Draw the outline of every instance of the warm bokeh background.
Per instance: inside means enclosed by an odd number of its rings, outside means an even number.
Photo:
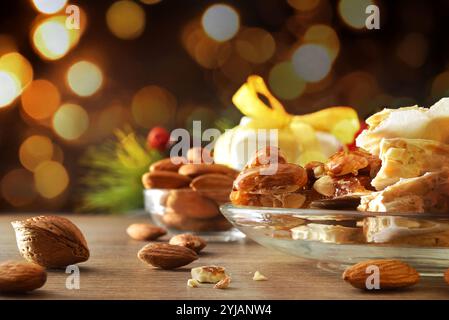
[[[231,103],[231,96],[250,74],[260,74],[266,79],[270,88],[291,113],[305,113],[331,105],[347,105],[355,107],[363,118],[385,106],[394,107],[416,104],[429,105],[449,92],[449,42],[445,33],[449,9],[449,1],[387,0],[234,0],[211,1],[201,0],[69,1],[81,9],[81,30],[68,30],[65,26],[65,0],[17,0],[0,2],[0,211],[14,211],[73,210],[79,207],[82,192],[90,191],[80,184],[80,178],[88,172],[80,162],[89,146],[99,146],[114,138],[114,130],[126,126],[143,136],[156,124],[170,129],[191,126],[193,120],[203,120],[203,127],[226,128],[237,123],[241,116]],[[368,30],[364,27],[366,6],[374,3],[380,7],[381,30]]]

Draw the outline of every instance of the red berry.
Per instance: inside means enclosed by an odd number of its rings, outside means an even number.
[[[348,144],[347,143],[347,148],[351,151],[353,151],[357,149],[356,143],[356,139],[363,131],[364,130],[368,128],[368,126],[364,121],[360,121],[360,127],[358,131],[354,134],[354,138],[352,143]]]
[[[150,131],[147,138],[147,142],[148,148],[160,150],[158,151],[164,151],[166,148],[170,138],[170,134],[165,128],[161,127],[155,127],[150,130]]]

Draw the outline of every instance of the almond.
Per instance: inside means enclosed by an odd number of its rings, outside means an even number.
[[[47,275],[44,268],[36,264],[28,262],[7,261],[0,264],[0,292],[7,293],[23,293],[35,290],[41,287],[46,283]]]
[[[143,223],[135,223],[137,224],[132,224],[126,229],[127,233],[132,239],[140,241],[150,241],[155,240],[160,237],[166,234],[167,232],[165,229],[151,224]]]
[[[56,216],[38,216],[26,220],[11,222],[15,230],[18,247],[21,254],[27,260],[48,268],[59,268],[85,261],[89,259],[89,251],[86,240],[80,230],[69,220],[65,218]]]
[[[375,271],[372,270],[372,266],[376,266],[379,271],[379,289],[391,289],[407,287],[417,284],[420,278],[418,272],[413,268],[407,264],[398,260],[368,260],[356,264],[346,269],[343,275],[343,279],[355,287],[361,289],[367,289],[367,278],[373,275]]]
[[[211,265],[213,266],[203,266],[191,269],[191,273],[192,279],[199,281],[201,283],[217,283],[227,277],[227,275],[224,267],[216,266]]]
[[[207,244],[205,240],[201,237],[190,234],[180,234],[175,236],[174,236],[170,239],[169,244],[174,245],[176,245],[186,247],[193,250],[198,253],[203,249],[205,248]]]
[[[318,192],[318,193],[327,197],[331,197],[335,195],[336,189],[335,184],[333,178],[329,176],[323,176],[314,182],[313,186],[314,190]]]
[[[186,187],[191,183],[191,179],[185,176],[179,174],[175,172],[165,171],[153,171],[155,172],[150,172],[143,175],[142,180],[143,185],[147,189],[176,189]]]
[[[213,288],[216,289],[224,289],[228,288],[231,282],[231,278],[228,276],[225,277],[225,278],[221,280],[217,283],[215,284]]]
[[[150,264],[155,267],[163,269],[172,269],[184,266],[199,258],[196,252],[188,248],[180,246],[162,243],[158,243],[156,244],[149,244],[143,247],[138,253],[138,258],[142,261],[146,263]]]
[[[190,184],[191,188],[197,191],[218,190],[227,190],[229,194],[233,184],[233,179],[227,175],[221,174],[215,174],[205,174],[194,178]]]
[[[196,232],[207,231],[224,231],[228,230],[232,228],[232,226],[228,220],[221,215],[218,215],[217,217],[209,219],[195,219],[187,217],[182,214],[177,212],[170,209],[167,209],[162,217],[162,221],[167,227],[185,231],[192,231]]]
[[[249,160],[245,168],[246,169],[257,167],[262,165],[275,164],[286,164],[287,162],[286,158],[280,151],[278,147],[270,146],[261,149],[256,152]]]
[[[165,171],[178,172],[179,168],[184,164],[187,163],[187,159],[186,159],[182,157],[170,157],[172,158],[168,158],[160,160],[152,164],[149,169],[150,172],[161,171]]]
[[[171,190],[167,198],[166,207],[187,217],[197,219],[207,219],[217,217],[220,213],[217,204],[211,200],[202,196],[197,192],[190,189],[183,189],[179,190]]]
[[[238,175],[237,171],[231,168],[221,164],[207,164],[204,163],[200,164],[186,164],[180,167],[178,173],[182,175],[187,176],[194,178],[201,175],[214,173],[219,174],[223,174],[228,176],[234,178]]]

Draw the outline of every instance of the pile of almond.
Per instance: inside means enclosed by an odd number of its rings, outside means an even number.
[[[208,149],[196,148],[191,148],[187,154],[187,158],[175,157],[163,159],[151,165],[148,172],[143,175],[142,180],[145,189],[166,189],[167,191],[160,204],[165,208],[165,212],[159,212],[162,216],[162,221],[167,227],[180,230],[197,231],[222,231],[230,229],[232,225],[220,214],[219,205],[229,201],[229,197],[232,187],[233,181],[238,174],[235,170],[223,165],[213,163],[212,157]]]

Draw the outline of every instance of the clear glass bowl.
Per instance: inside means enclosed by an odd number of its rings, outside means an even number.
[[[435,276],[440,275],[449,267],[449,216],[406,214],[363,213],[355,211],[308,209],[285,209],[258,207],[242,207],[226,204],[221,207],[222,213],[240,230],[250,238],[264,246],[278,250],[288,254],[316,261],[319,267],[330,270],[339,271],[358,262],[373,259],[398,259],[412,265],[423,275]]]
[[[236,241],[245,238],[245,235],[233,227],[225,217],[220,214],[218,204],[216,208],[217,212],[217,216],[207,219],[197,219],[189,217],[185,214],[189,211],[198,211],[195,207],[201,200],[196,192],[190,189],[146,189],[144,192],[144,200],[145,210],[150,213],[152,219],[155,223],[168,229],[169,233],[176,234],[190,232],[201,236],[210,242],[227,242]],[[174,195],[178,196],[176,202],[171,201],[172,208],[168,204],[171,196],[173,200]],[[190,204],[190,210],[187,206],[189,201],[193,201]],[[202,208],[197,207],[199,211]]]

